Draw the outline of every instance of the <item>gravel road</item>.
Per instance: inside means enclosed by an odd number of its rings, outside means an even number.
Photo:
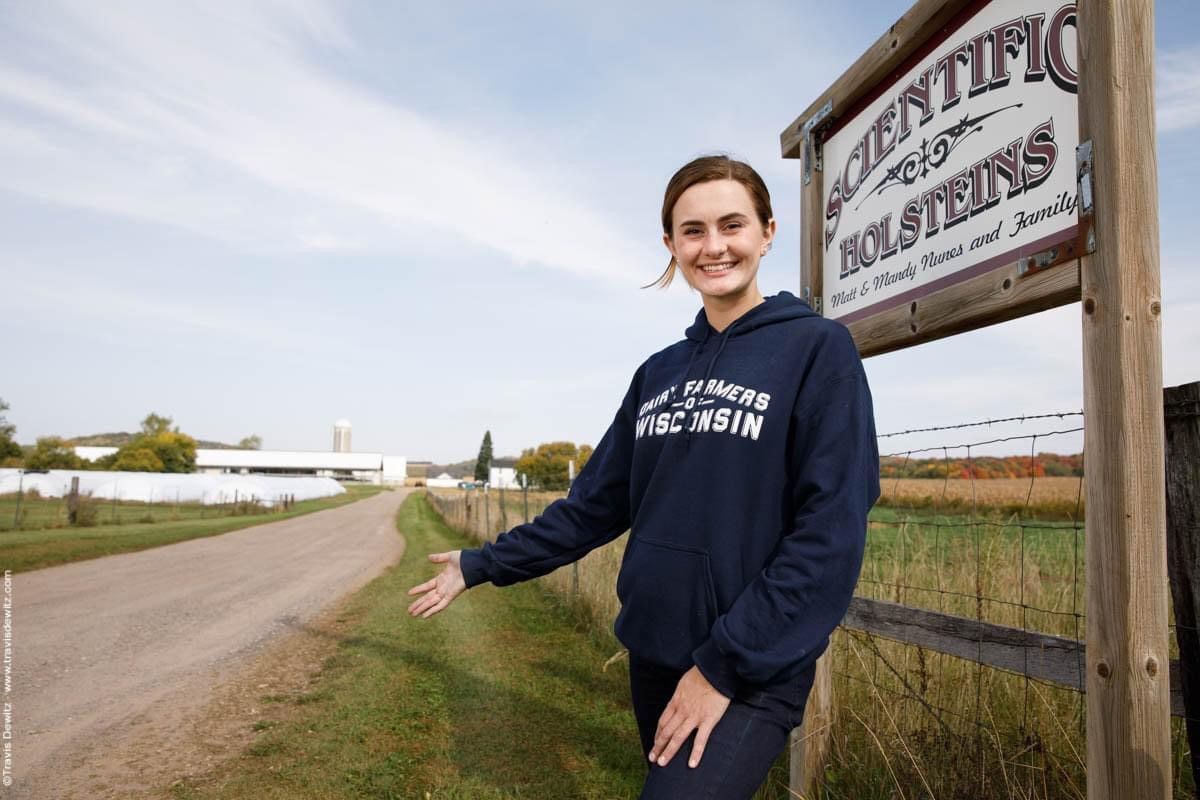
[[[334,509],[202,539],[19,574],[13,577],[13,628],[12,745],[14,785],[0,788],[0,799],[91,797],[87,781],[103,779],[106,747],[137,730],[163,730],[206,701],[223,676],[247,661],[280,634],[296,628],[382,572],[402,556],[405,543],[394,527],[395,513],[408,492],[399,489]]]

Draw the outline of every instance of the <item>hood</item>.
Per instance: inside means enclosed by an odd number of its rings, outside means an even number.
[[[709,323],[703,306],[699,311],[693,323],[686,329],[685,334],[690,341],[703,342],[711,335],[719,335],[740,336],[762,327],[784,321],[804,317],[819,317],[807,303],[788,292],[784,291],[766,298],[763,302],[748,311],[729,325],[724,332],[717,332]]]
[[[711,335],[719,336],[718,344],[706,368],[702,383],[707,382],[726,344],[730,339],[776,323],[804,317],[819,317],[808,304],[788,292],[784,291],[769,297],[728,325],[725,330],[719,333],[710,324],[703,306],[699,311],[693,323],[685,332],[687,339],[695,343],[684,373],[685,378],[691,374],[691,368],[700,352],[705,346]],[[685,435],[685,445],[690,448],[692,433],[690,429]]]

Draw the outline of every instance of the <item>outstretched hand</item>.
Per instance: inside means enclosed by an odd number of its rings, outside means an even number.
[[[650,761],[665,767],[694,730],[696,735],[688,761],[689,767],[695,767],[699,764],[710,735],[730,704],[730,699],[714,688],[697,668],[693,666],[681,678],[672,698],[660,717],[653,745],[649,754]]]
[[[408,613],[413,617],[427,618],[443,610],[460,594],[467,588],[461,568],[460,559],[461,550],[429,554],[430,562],[446,564],[445,568],[435,577],[410,589],[407,594],[411,596],[420,596],[408,606]]]

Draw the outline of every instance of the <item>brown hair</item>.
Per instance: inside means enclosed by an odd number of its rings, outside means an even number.
[[[674,206],[685,191],[696,184],[717,180],[734,180],[746,187],[750,195],[760,222],[765,228],[773,217],[769,192],[760,175],[749,165],[723,154],[715,154],[697,158],[681,167],[671,178],[666,187],[662,209],[662,222],[664,234],[672,236]],[[648,288],[656,285],[663,289],[669,286],[676,272],[677,262],[673,257],[659,279],[641,288]]]

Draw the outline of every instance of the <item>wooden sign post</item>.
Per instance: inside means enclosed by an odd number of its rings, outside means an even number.
[[[1154,103],[1154,22],[1152,0],[1088,0],[1079,6],[1081,141],[1092,141],[1095,253],[1083,259],[1082,284],[1085,434],[1087,605],[1087,738],[1089,799],[1170,798],[1171,778],[1168,675],[1168,601],[1161,353],[1161,315]]]
[[[783,157],[802,159],[801,294],[818,312],[847,324],[864,358],[1082,300],[1086,496],[1088,795],[1093,798],[1164,800],[1171,795],[1160,301],[1153,77],[1153,0],[1034,0],[920,0],[780,135]],[[793,793],[808,798],[820,773],[832,702],[824,692],[810,700],[811,713],[793,746]]]

